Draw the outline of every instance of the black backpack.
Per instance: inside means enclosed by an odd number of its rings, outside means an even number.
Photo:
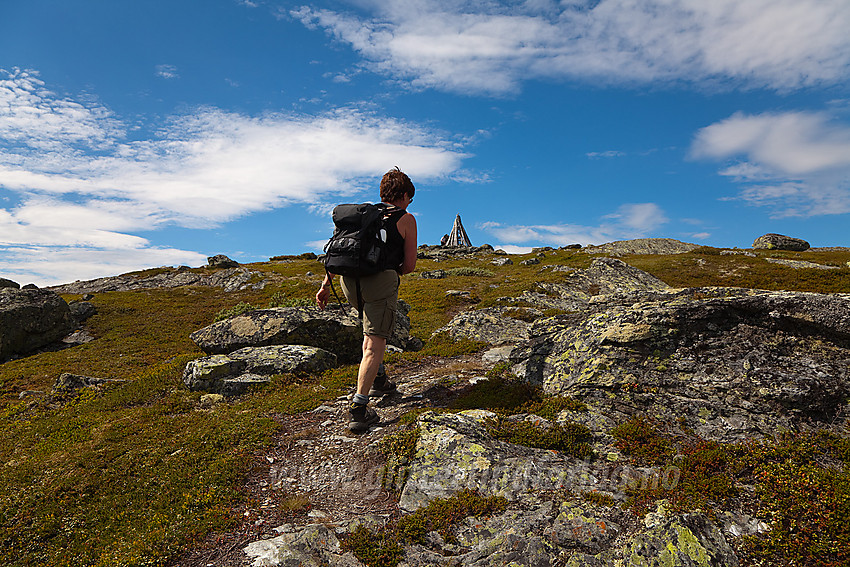
[[[388,255],[385,222],[395,215],[404,211],[392,205],[382,203],[376,204],[366,203],[362,204],[342,204],[335,207],[332,214],[335,227],[334,233],[324,248],[325,254],[322,260],[327,271],[332,274],[356,277],[372,275],[396,266],[386,266]]]
[[[358,316],[362,319],[363,309],[363,301],[360,288],[360,277],[376,274],[384,270],[398,267],[386,265],[389,255],[385,223],[395,215],[403,215],[405,211],[394,206],[383,203],[373,204],[342,204],[335,207],[332,214],[335,227],[333,235],[324,248],[325,254],[321,259],[328,273],[356,278],[356,287]],[[331,291],[336,295],[331,277]]]

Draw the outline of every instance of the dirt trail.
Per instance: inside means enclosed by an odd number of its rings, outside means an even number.
[[[347,395],[332,400],[313,410],[299,414],[274,416],[282,427],[271,446],[255,457],[243,487],[247,499],[238,510],[243,521],[231,532],[216,534],[170,563],[168,567],[247,567],[249,562],[242,549],[250,542],[280,535],[274,528],[284,524],[301,525],[327,521],[339,525],[368,514],[391,520],[398,516],[397,495],[382,487],[384,459],[376,446],[385,437],[399,430],[401,416],[414,409],[445,407],[468,388],[472,379],[484,376],[488,368],[479,354],[450,358],[435,358],[391,367],[387,370],[398,385],[398,393],[371,400],[382,421],[368,433],[359,436],[348,432]]]

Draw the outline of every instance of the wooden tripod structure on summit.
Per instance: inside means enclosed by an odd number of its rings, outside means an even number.
[[[472,245],[470,240],[462,224],[459,213],[455,219],[453,227],[445,246],[450,247],[471,247]]]

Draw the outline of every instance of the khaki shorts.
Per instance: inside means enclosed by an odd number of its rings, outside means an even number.
[[[395,326],[400,278],[396,270],[386,270],[377,274],[360,278],[361,294],[364,302],[363,319],[363,331],[365,335],[372,335],[387,338],[391,336]],[[355,277],[341,277],[341,287],[348,302],[356,308],[358,307]]]

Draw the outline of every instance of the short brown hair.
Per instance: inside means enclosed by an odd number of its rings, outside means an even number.
[[[385,174],[380,183],[380,197],[382,201],[388,203],[402,199],[407,194],[412,199],[415,193],[415,188],[409,177],[396,166]]]

